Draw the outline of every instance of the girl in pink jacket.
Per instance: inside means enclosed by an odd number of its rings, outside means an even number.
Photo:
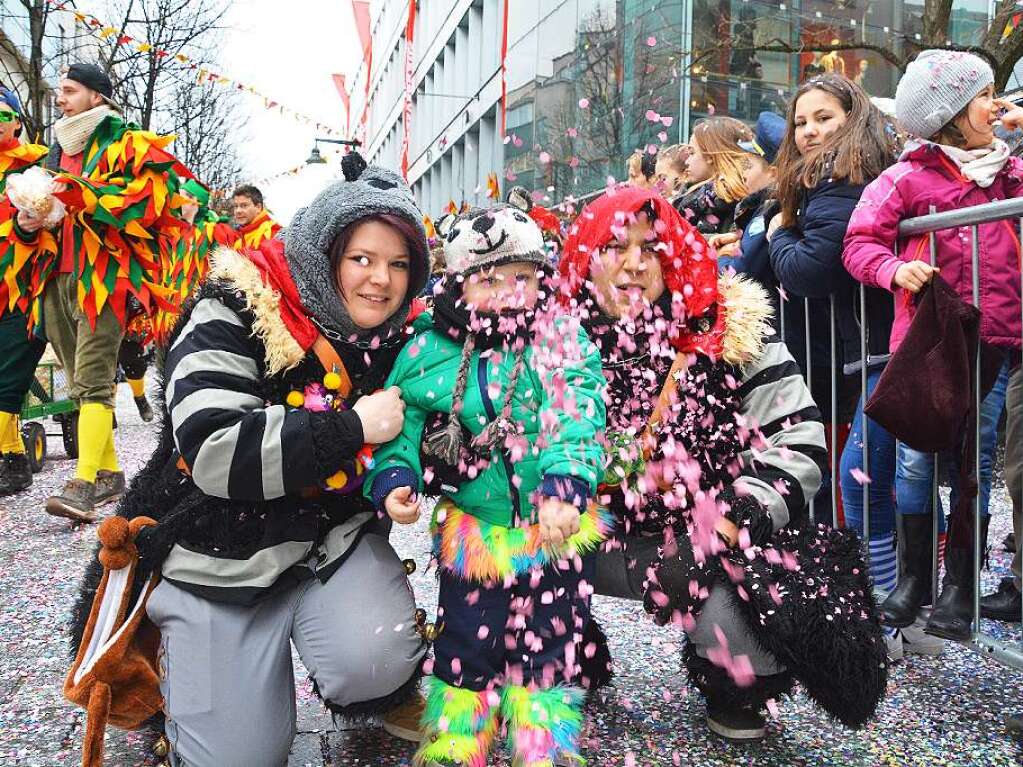
[[[898,237],[898,226],[903,219],[991,202],[1023,195],[1023,160],[1009,156],[1008,146],[993,135],[998,118],[1007,129],[1023,127],[1023,110],[994,97],[992,69],[980,57],[962,52],[929,50],[919,54],[900,81],[896,96],[896,115],[901,128],[917,138],[907,143],[902,158],[867,187],[848,225],[843,260],[848,271],[863,284],[893,291],[897,309],[890,342],[893,353],[904,338],[913,314],[912,294],[919,292],[937,272],[968,302],[974,301],[970,226],[937,232],[937,265],[931,267],[928,235]],[[890,626],[905,627],[913,623],[921,606],[931,601],[931,513],[932,457],[899,445],[895,495],[902,522],[899,584],[881,607]],[[981,339],[1017,355],[1021,344],[1020,245],[1018,226],[1011,220],[979,225]],[[955,547],[949,542],[943,590],[925,630],[929,633],[951,639],[967,639],[970,634],[974,570],[972,543]],[[1006,370],[985,401],[982,413],[981,505],[984,516],[982,534],[986,537],[988,496],[995,427],[1004,404]],[[955,495],[957,471],[950,472]]]

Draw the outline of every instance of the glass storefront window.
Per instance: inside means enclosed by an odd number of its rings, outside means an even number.
[[[823,72],[840,72],[861,84],[872,96],[893,97],[900,73],[895,64],[879,52],[856,46],[870,45],[903,56],[920,36],[923,0],[518,0],[511,6],[507,119],[503,188],[517,182],[552,202],[603,188],[608,178],[624,179],[627,159],[634,151],[686,141],[695,121],[718,113],[753,123],[761,111],[784,113],[791,94],[808,78]],[[955,0],[950,28],[951,39],[962,44],[978,42],[987,25],[988,0]],[[815,52],[806,49],[835,45],[839,50]]]

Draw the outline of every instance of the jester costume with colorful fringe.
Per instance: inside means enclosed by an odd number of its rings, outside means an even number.
[[[108,304],[123,326],[127,322],[126,307],[129,295],[135,295],[147,313],[176,310],[169,290],[163,286],[163,270],[172,260],[166,251],[191,226],[175,215],[183,200],[177,195],[180,180],[192,174],[165,149],[174,138],[140,130],[111,114],[101,122],[84,147],[82,176],[61,172],[60,177],[69,187],[57,195],[69,209],[60,234],[65,248],[70,244],[73,255],[72,271],[78,283],[79,305],[92,324]],[[34,295],[40,295],[48,280],[58,271],[61,257],[55,253],[49,258],[39,258],[33,277]]]
[[[33,297],[32,284],[33,267],[37,259],[53,258],[57,251],[56,240],[50,231],[42,230],[29,243],[20,238],[15,224],[18,211],[5,195],[0,201],[0,317],[11,311],[27,312]],[[5,189],[8,176],[40,163],[49,151],[45,146],[15,143],[5,148],[0,148],[0,194]]]

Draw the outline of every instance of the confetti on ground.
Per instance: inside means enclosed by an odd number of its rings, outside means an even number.
[[[770,722],[768,739],[758,747],[736,747],[712,738],[703,724],[703,699],[686,687],[679,660],[679,635],[672,629],[653,626],[639,604],[597,597],[594,608],[609,638],[617,674],[615,686],[597,693],[589,704],[584,749],[590,767],[666,767],[677,765],[692,767],[827,765],[837,767],[920,767],[943,764],[959,767],[1018,767],[1021,749],[1004,734],[1003,717],[1022,708],[1023,675],[954,645],[938,657],[911,656],[892,671],[889,693],[876,722],[860,732],[850,732],[824,718],[803,695],[777,701],[777,721]],[[0,500],[0,767],[72,767],[79,764],[83,715],[62,701],[61,683],[70,659],[63,630],[83,567],[92,555],[95,528],[75,528],[42,512],[43,500],[63,483],[73,465],[64,456],[59,437],[49,439],[51,459],[29,492]],[[289,767],[408,767],[413,746],[391,739],[381,729],[334,722],[321,708],[296,657],[298,732]],[[140,469],[155,441],[155,428],[138,420],[127,386],[119,390],[117,447],[128,475]],[[415,557],[421,566],[412,577],[419,603],[433,615],[436,603],[436,578],[426,567],[429,545],[424,521],[413,527],[396,527],[391,540],[402,557]],[[107,764],[116,767],[153,767],[159,761],[149,753],[150,734],[109,730]],[[991,590],[1007,570],[1009,559],[1000,545],[1009,527],[1009,503],[1001,485],[992,495],[991,571],[985,573],[985,590]],[[1019,641],[1019,626],[984,621],[986,631]],[[492,767],[509,767],[506,753],[498,752],[491,760]]]

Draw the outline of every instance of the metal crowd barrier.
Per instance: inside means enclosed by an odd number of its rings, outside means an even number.
[[[978,227],[982,224],[1004,220],[1018,224],[1017,237],[1023,229],[1023,199],[1013,199],[939,213],[932,208],[930,214],[903,221],[899,228],[900,237],[928,234],[931,265],[935,264],[937,253],[936,232],[969,226],[971,239],[973,299],[974,306],[980,305],[979,273],[981,269]],[[974,583],[972,633],[971,639],[964,644],[974,651],[991,657],[1013,668],[1023,669],[1023,626],[1018,642],[1003,641],[981,631],[980,620],[981,572],[984,562],[984,543],[981,538],[981,495],[979,491],[974,500],[974,547],[976,574]],[[837,412],[839,408],[835,300],[833,294],[828,301],[829,322],[828,327],[831,354],[830,377],[830,398],[831,410],[829,463],[831,483],[830,501],[833,524],[838,525],[839,460]],[[935,600],[940,592],[939,567],[939,513],[940,505],[938,455],[933,456],[932,510],[932,592]],[[868,388],[868,363],[867,290],[860,284],[859,291],[861,368],[860,373],[860,395],[865,398]],[[782,296],[779,317],[783,340],[786,301],[803,300],[805,316],[806,382],[810,385],[813,366],[811,345],[815,328],[811,327],[811,300]],[[975,478],[979,488],[981,465],[981,432],[980,351],[978,347],[974,386],[977,417],[975,427]],[[870,485],[866,480],[862,483],[863,501],[863,540],[869,557],[870,525]],[[871,474],[869,455],[869,433],[865,417],[862,430],[861,469],[868,478]],[[810,510],[815,519],[815,504],[811,499]],[[1023,292],[1023,274],[1016,274],[1019,281]]]

